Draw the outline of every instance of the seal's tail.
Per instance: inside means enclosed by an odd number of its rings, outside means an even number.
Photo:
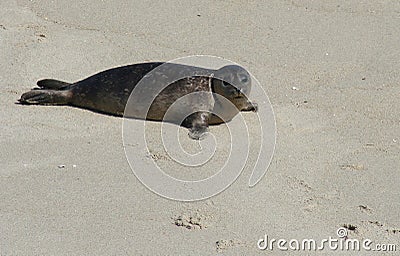
[[[18,101],[22,104],[27,104],[48,105],[64,105],[68,104],[71,96],[71,92],[68,89],[71,84],[64,82],[56,80],[50,79],[44,79],[46,80],[41,80],[36,84],[41,88],[35,88],[21,95],[21,97]]]

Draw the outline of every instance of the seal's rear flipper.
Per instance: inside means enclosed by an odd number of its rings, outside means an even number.
[[[57,80],[51,79],[44,79],[39,81],[38,80],[37,84],[40,88],[47,89],[49,89],[58,90],[68,86],[72,84],[65,82]]]
[[[21,104],[25,104],[32,105],[34,104],[39,105],[65,105],[69,103],[70,94],[72,94],[67,90],[49,90],[35,89],[37,90],[32,90],[21,95],[21,98],[17,101]]]

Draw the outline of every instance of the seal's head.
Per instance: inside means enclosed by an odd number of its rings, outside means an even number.
[[[244,68],[237,65],[228,65],[221,68],[214,73],[213,86],[213,91],[221,95],[232,102],[238,109],[239,111],[246,108],[248,105],[248,97],[250,93],[251,85],[251,78],[248,72]]]

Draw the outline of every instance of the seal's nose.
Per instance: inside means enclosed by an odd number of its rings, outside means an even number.
[[[242,84],[243,83],[247,83],[249,81],[249,77],[247,75],[243,74],[242,73],[239,77],[239,78]]]

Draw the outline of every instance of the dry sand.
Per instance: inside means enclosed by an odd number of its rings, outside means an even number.
[[[269,1],[252,1],[246,4],[239,1],[205,1],[191,2],[171,1],[159,3],[147,1],[88,1],[2,0],[0,6],[0,127],[0,255],[291,255],[293,251],[259,251],[256,242],[266,234],[271,238],[296,239],[314,238],[318,240],[336,237],[336,230],[343,226],[350,228],[348,238],[370,239],[376,243],[393,243],[400,251],[400,3],[396,1]],[[24,106],[13,104],[22,93],[34,86],[37,80],[48,77],[74,81],[108,68],[125,64],[149,61],[163,61],[194,54],[206,54],[224,57],[246,66],[258,79],[268,93],[275,111],[278,134],[275,155],[266,175],[254,189],[246,186],[251,171],[246,170],[230,188],[210,199],[193,203],[184,203],[164,199],[145,188],[132,173],[124,155],[121,136],[122,119],[69,107]],[[211,131],[223,133],[223,128],[216,127]],[[326,249],[321,254],[330,255],[335,253]],[[359,255],[358,251],[345,255]],[[299,252],[303,255],[315,252]]]

